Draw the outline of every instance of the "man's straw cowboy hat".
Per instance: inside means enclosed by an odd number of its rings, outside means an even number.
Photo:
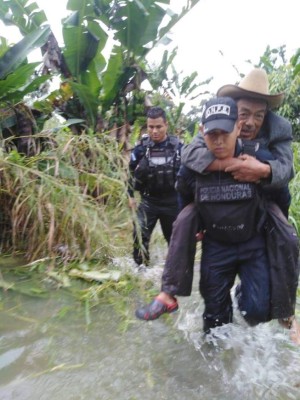
[[[244,77],[238,85],[225,85],[220,88],[217,93],[218,97],[224,96],[228,96],[234,99],[245,98],[252,98],[264,100],[267,102],[270,109],[276,108],[280,106],[284,98],[284,93],[273,94],[269,94],[269,83],[267,74],[265,70],[256,68],[252,70],[249,74]]]

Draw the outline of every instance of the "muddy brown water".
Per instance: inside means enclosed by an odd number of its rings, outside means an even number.
[[[141,299],[131,299],[128,308],[128,329],[122,330],[122,319],[109,304],[103,304],[92,310],[90,317],[91,323],[87,326],[84,307],[66,290],[53,290],[47,298],[38,298],[20,294],[12,291],[0,292],[0,400],[119,400],[207,400],[300,399],[300,349],[291,343],[287,332],[275,321],[252,328],[245,325],[237,312],[234,323],[218,330],[214,337],[204,338],[202,332],[202,320],[203,304],[197,289],[197,272],[192,297],[181,298],[179,311],[167,317],[151,322],[142,322],[135,319],[134,310]],[[152,279],[159,286],[162,264],[158,264],[147,272],[140,274],[141,279]],[[130,259],[121,259],[114,261],[118,267],[136,273]]]

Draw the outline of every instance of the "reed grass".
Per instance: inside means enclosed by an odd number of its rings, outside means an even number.
[[[59,255],[66,262],[73,260],[83,261],[96,258],[104,263],[119,250],[121,244],[118,240],[119,226],[126,224],[127,197],[126,192],[126,161],[116,142],[107,135],[98,136],[86,134],[75,136],[68,130],[49,130],[32,137],[35,141],[41,143],[40,150],[35,156],[27,157],[12,149],[9,153],[2,152],[0,159],[0,170],[1,186],[0,190],[2,234],[1,239],[2,252],[23,252],[29,261],[47,257],[53,260]]]

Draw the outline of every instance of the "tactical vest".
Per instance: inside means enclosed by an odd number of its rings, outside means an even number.
[[[212,183],[210,175],[201,175],[197,177],[196,186],[196,200],[205,231],[212,238],[219,241],[234,243],[245,241],[251,238],[257,232],[260,215],[260,199],[255,183],[238,182],[232,178],[230,174],[223,174],[226,178]]]
[[[176,176],[180,166],[179,141],[177,137],[173,136],[168,136],[165,147],[157,148],[154,143],[149,137],[142,139],[141,145],[145,147],[145,154],[139,163],[134,173],[135,182],[134,186],[135,190],[138,190],[146,194],[157,196],[167,194],[175,190],[174,188],[176,180]]]

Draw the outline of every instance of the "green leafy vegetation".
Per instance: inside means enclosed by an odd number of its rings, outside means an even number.
[[[168,8],[171,1],[112,1],[68,0],[69,16],[62,21],[63,45],[59,45],[43,12],[36,3],[25,0],[7,0],[0,6],[0,18],[4,23],[16,26],[24,38],[17,43],[10,44],[7,38],[0,37],[0,175],[1,183],[0,244],[3,258],[6,254],[23,257],[16,266],[0,267],[0,286],[4,291],[13,290],[36,296],[44,296],[47,290],[54,288],[72,288],[73,282],[84,281],[86,286],[77,288],[76,295],[86,306],[86,322],[90,323],[90,310],[105,300],[115,306],[124,317],[124,330],[131,319],[128,313],[132,300],[131,294],[139,292],[151,298],[153,282],[139,280],[123,272],[117,278],[112,258],[127,255],[131,250],[132,219],[136,216],[128,211],[126,189],[128,156],[130,149],[143,131],[145,123],[145,112],[150,105],[159,105],[166,109],[170,130],[188,143],[197,132],[202,104],[211,95],[205,88],[212,78],[199,78],[196,72],[187,77],[175,70],[173,63],[177,50],[164,50],[161,59],[151,66],[146,57],[158,43],[170,44],[170,31],[200,0],[185,0],[178,15]],[[300,153],[299,142],[300,78],[299,50],[287,61],[284,46],[277,49],[267,48],[257,66],[265,68],[269,76],[271,92],[286,91],[286,101],[277,112],[291,121],[294,133],[295,178],[290,184],[293,199],[291,207],[290,220],[300,233]],[[41,61],[34,63],[28,62],[28,55],[35,48],[41,48]],[[185,113],[185,103],[192,99],[199,99],[199,106]],[[15,281],[6,278],[7,271],[13,271],[23,279]],[[147,80],[153,89],[144,90],[142,84]],[[111,48],[107,56],[105,50],[109,44]],[[53,81],[59,82],[53,89]]]
[[[2,216],[5,227],[3,231],[3,251],[22,251],[30,261],[46,257],[50,259],[60,256],[64,261],[92,259],[96,258],[105,264],[116,250],[118,241],[114,239],[120,228],[120,220],[123,220],[126,199],[126,163],[118,148],[118,144],[107,136],[84,135],[74,136],[70,130],[58,130],[55,134],[52,130],[31,136],[33,140],[38,141],[43,149],[33,157],[24,156],[13,150],[8,153],[3,153],[0,160],[1,168],[1,187],[0,194],[2,205]]]

